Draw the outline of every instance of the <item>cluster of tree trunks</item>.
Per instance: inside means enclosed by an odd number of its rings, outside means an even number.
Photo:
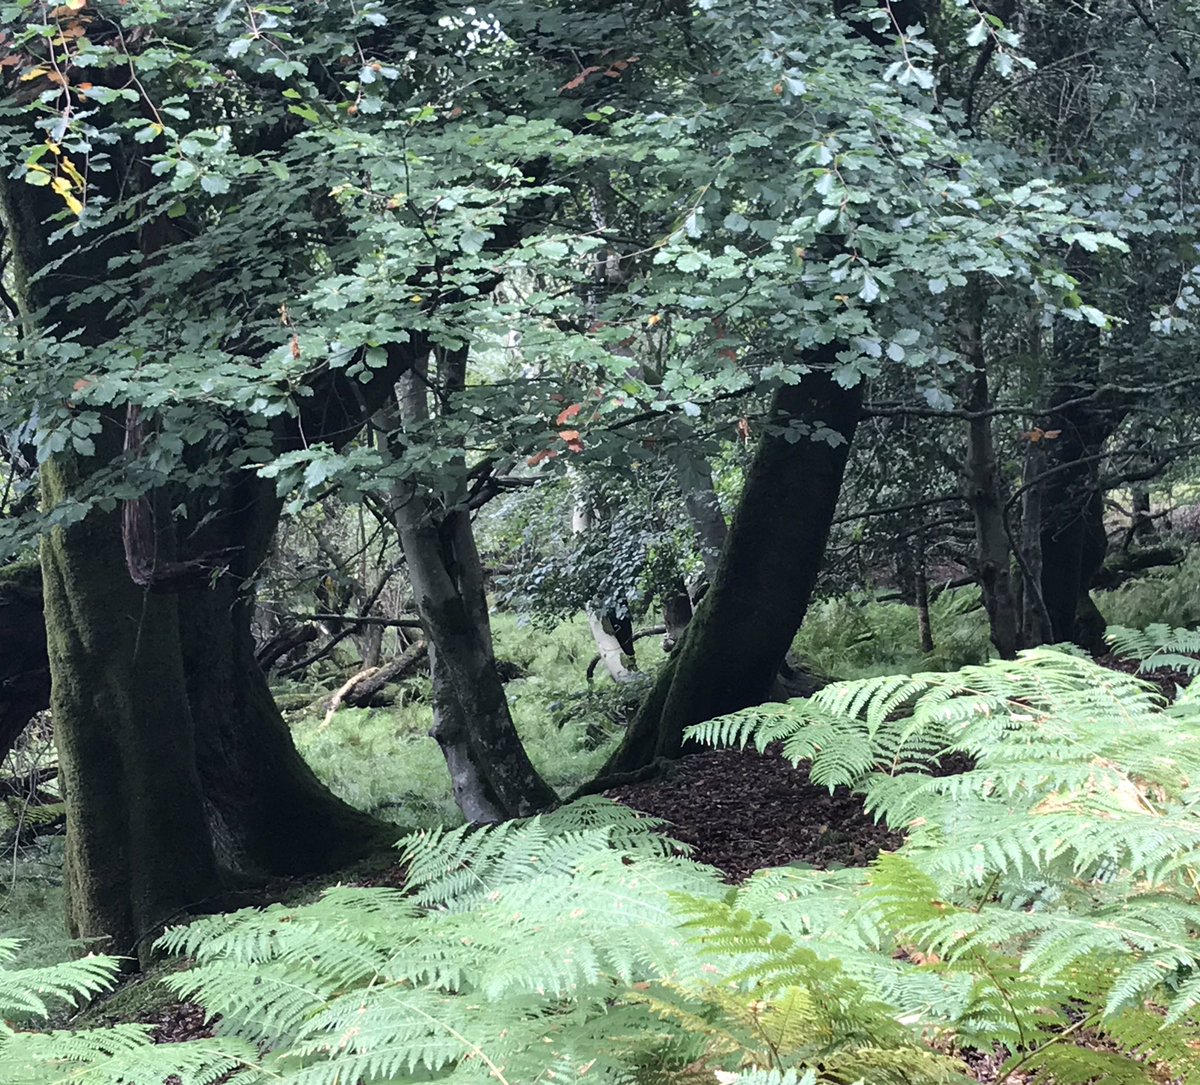
[[[183,913],[211,906],[237,878],[331,870],[391,840],[391,830],[330,794],[298,754],[256,659],[251,631],[252,589],[277,524],[281,505],[272,485],[233,467],[220,487],[204,497],[159,491],[136,498],[137,509],[92,507],[85,519],[55,528],[42,539],[40,564],[42,609],[61,786],[68,812],[65,866],[71,933],[102,949],[143,959],[161,926]],[[92,350],[122,333],[105,303],[74,304],[89,275],[102,276],[109,260],[143,249],[147,238],[121,231],[95,240],[86,269],[74,265],[68,237],[53,234],[43,225],[61,207],[55,194],[10,178],[0,182],[0,209],[12,254],[11,267],[26,329],[46,326]],[[68,449],[41,466],[42,501],[48,509],[88,501],[93,473],[130,454],[127,412],[105,413],[91,454]],[[335,386],[316,397],[320,416],[300,420],[309,433],[344,442],[365,422],[371,395],[383,400],[412,355],[383,371],[376,389],[337,396]],[[200,575],[157,584],[154,573],[183,566],[170,510],[191,502],[189,552],[222,558],[190,562]],[[19,681],[4,685],[5,718],[18,726],[40,687],[35,647]],[[40,641],[30,579],[23,590],[5,593],[27,646]],[[115,161],[107,180],[119,185],[138,169]],[[283,429],[277,435],[281,450],[300,439]]]

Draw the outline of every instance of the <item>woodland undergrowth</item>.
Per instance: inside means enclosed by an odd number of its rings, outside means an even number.
[[[322,1085],[420,1081],[525,1083],[563,1081],[755,1083],[913,1083],[967,1080],[964,1049],[1009,1051],[1008,1071],[1058,1083],[1199,1081],[1200,939],[1200,699],[1186,691],[1168,706],[1152,686],[1066,652],[1041,649],[1014,662],[838,683],[811,698],[727,717],[695,729],[694,737],[712,743],[780,743],[791,760],[811,760],[813,780],[858,788],[870,810],[908,833],[904,845],[862,870],[770,869],[731,889],[715,871],[690,860],[652,821],[597,798],[521,824],[422,832],[402,842],[406,889],[335,887],[315,903],[209,917],[167,932],[160,948],[190,962],[164,982],[220,1018],[215,1039],[155,1047],[139,1026],[71,1033],[0,1032],[0,1062],[13,1085],[72,1081],[87,1085],[216,1082]],[[116,962],[90,958],[46,969],[0,972],[0,1008],[6,1017],[42,1013],[51,1000],[86,996],[112,981]],[[939,776],[949,754],[970,769]]]

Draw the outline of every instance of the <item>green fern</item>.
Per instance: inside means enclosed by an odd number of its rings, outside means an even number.
[[[231,1073],[253,1067],[258,1051],[248,1044],[207,1040],[159,1047],[153,1044],[148,1026],[128,1025],[92,1030],[39,1032],[19,1030],[9,1020],[46,1018],[55,1008],[74,1005],[110,989],[118,977],[120,963],[116,958],[92,956],[41,968],[0,971],[0,1053],[4,1085],[157,1085],[172,1077],[181,1085],[211,1085]],[[0,939],[0,966],[14,958],[18,945],[12,939]],[[239,1085],[252,1085],[257,1076],[239,1076]]]
[[[761,921],[777,926],[802,908],[809,938],[903,1013],[943,1022],[963,1044],[1010,1046],[1027,1069],[1060,1082],[1094,1080],[1102,1062],[1104,1080],[1149,1080],[1147,1065],[1123,1047],[1154,1048],[1186,1080],[1200,1080],[1193,1049],[1200,992],[1200,797],[1200,703],[1183,697],[1168,709],[1150,686],[1067,653],[1045,650],[951,675],[930,674],[843,683],[804,701],[718,720],[693,730],[693,738],[758,744],[781,740],[790,757],[834,767],[820,779],[859,788],[869,809],[909,835],[899,855],[881,857],[863,882],[806,891],[795,887],[817,879],[807,872],[759,876],[779,900],[752,883],[742,891],[759,902]],[[1064,1037],[1081,1015],[1118,1053],[1078,1054]],[[1155,1005],[1156,1043],[1128,1036],[1128,1021],[1148,1004]],[[932,776],[926,768],[949,753],[967,754],[975,767],[956,776]],[[880,954],[915,956],[919,969],[881,964]]]
[[[197,1084],[227,1073],[233,1085],[377,1085],[434,1081],[470,1085],[587,1080],[630,1085],[894,1085],[966,1080],[958,1048],[1011,1050],[1007,1072],[1060,1085],[1176,1079],[1200,1085],[1200,785],[1200,701],[1182,697],[1168,708],[1150,685],[1067,653],[1045,650],[961,672],[883,678],[831,687],[813,699],[756,710],[695,729],[695,736],[761,745],[778,740],[827,784],[857,787],[870,809],[907,833],[905,845],[865,870],[822,871],[793,868],[761,872],[736,888],[678,851],[653,821],[597,798],[524,823],[419,834],[401,845],[409,879],[404,890],[338,887],[313,904],[212,916],[168,932],[161,947],[193,961],[165,982],[221,1018],[219,1037],[196,1045],[152,1047],[142,1029],[43,1036],[7,1031],[0,1054],[16,1052],[28,1085],[72,1079],[94,1085],[160,1085],[167,1073]],[[941,777],[932,772],[950,752],[966,756],[968,771]]]
[[[1118,626],[1110,627],[1106,632],[1106,639],[1115,654],[1139,662],[1139,673],[1149,674],[1157,670],[1168,669],[1182,671],[1192,677],[1200,673],[1200,631],[1184,628],[1175,628],[1163,623],[1154,623],[1139,631]]]

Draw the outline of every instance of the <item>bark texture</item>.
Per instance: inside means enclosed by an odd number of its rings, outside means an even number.
[[[221,885],[207,827],[183,669],[177,610],[173,598],[139,589],[127,576],[118,514],[93,514],[80,524],[54,530],[42,543],[41,561],[52,692],[51,703],[67,817],[66,879],[70,933],[104,951],[146,959],[151,941],[163,925],[216,896]],[[41,467],[45,498],[53,504],[70,498],[82,479],[75,459],[63,456]]]
[[[71,930],[100,948],[144,958],[160,925],[209,902],[222,886],[220,862],[284,874],[326,869],[378,842],[381,826],[339,802],[322,787],[297,754],[253,656],[249,627],[250,588],[279,509],[264,516],[261,501],[241,515],[245,472],[234,468],[214,497],[212,525],[187,540],[189,552],[230,553],[229,565],[167,592],[141,589],[131,579],[120,513],[93,508],[83,521],[55,530],[42,541],[41,573],[55,731],[68,816],[66,870]],[[142,238],[123,229],[94,239],[85,262],[70,251],[71,238],[45,224],[62,202],[47,190],[11,180],[0,182],[0,203],[23,322],[32,343],[38,323],[95,350],[122,332],[103,303],[71,306],[83,286],[107,273],[110,260],[141,251]],[[85,496],[93,474],[122,457],[127,430],[123,408],[105,416],[94,454],[63,453],[41,468],[43,501],[50,509]],[[138,527],[156,560],[177,561],[170,510],[178,503],[165,492],[144,495]],[[330,396],[324,412],[344,441],[355,431],[341,404],[363,404],[360,398]],[[116,163],[99,181],[117,185],[136,172]],[[224,544],[210,549],[200,534],[219,534]],[[381,372],[387,388],[398,373]]]
[[[224,573],[205,588],[178,594],[188,701],[196,722],[198,766],[214,838],[222,861],[234,868],[276,875],[329,871],[392,841],[394,832],[330,794],[298,753],[257,660],[251,629],[255,580],[269,549],[282,506],[270,483],[248,475],[228,487],[198,544],[208,551],[222,551],[232,555]]]
[[[490,822],[532,814],[557,804],[557,795],[535,769],[517,733],[494,656],[482,562],[475,544],[464,485],[441,495],[416,484],[402,483],[391,494],[391,512],[399,533],[413,595],[428,646],[434,701],[434,725],[431,732],[444,753],[456,802],[469,822]],[[386,445],[398,427],[420,427],[429,421],[427,377],[418,367],[401,380],[398,411],[381,411],[377,418],[378,439]],[[466,348],[440,356],[438,377],[447,396],[460,389],[465,381]]]
[[[972,512],[975,527],[977,574],[990,627],[992,641],[1002,659],[1015,659],[1019,643],[1020,612],[1012,576],[1012,554],[1004,519],[1004,503],[994,445],[991,417],[971,417],[968,422],[968,450],[965,474],[965,494]],[[969,379],[968,407],[973,412],[985,412],[990,404],[987,374],[983,366],[981,341],[982,323],[973,321],[975,368]]]
[[[701,601],[685,635],[600,777],[637,771],[659,759],[679,756],[687,726],[761,702],[771,689],[789,647],[805,615],[820,567],[859,414],[862,388],[842,389],[824,369],[815,369],[798,385],[783,385],[773,399],[770,430],[761,438],[712,585]],[[838,435],[836,444],[800,435],[788,423],[814,428],[820,423]]]
[[[1057,436],[1038,443],[1046,445],[1040,481],[1042,509],[1041,538],[1041,592],[1052,641],[1074,642],[1088,650],[1104,651],[1104,620],[1089,593],[1104,560],[1108,545],[1104,519],[1104,500],[1098,477],[1100,451],[1121,420],[1120,405],[1097,397],[1094,390],[1100,384],[1098,332],[1061,321],[1055,335],[1055,369],[1058,377],[1045,430]]]

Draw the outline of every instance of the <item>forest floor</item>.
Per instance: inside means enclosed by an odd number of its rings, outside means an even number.
[[[807,765],[792,766],[777,751],[731,750],[699,751],[680,760],[661,778],[608,791],[609,798],[663,820],[671,837],[691,846],[693,858],[721,869],[730,882],[738,882],[760,868],[793,865],[824,869],[869,865],[881,851],[899,846],[903,836],[878,823],[864,811],[861,800],[842,787],[833,791],[810,782]],[[199,1005],[159,998],[147,1000],[138,1010],[116,1004],[90,1024],[135,1020],[154,1026],[155,1042],[177,1042],[211,1035],[211,1027]],[[967,1051],[960,1054],[969,1075],[981,1085],[1023,1085],[1024,1075],[999,1076],[1006,1053]],[[352,880],[363,885],[402,885],[403,871],[392,861],[359,871]],[[1184,672],[1161,672],[1150,677],[1169,700],[1190,680]],[[319,887],[280,883],[265,890],[267,900],[310,895]],[[1132,671],[1136,666],[1110,655],[1097,661],[1115,670]],[[962,771],[961,767],[947,765],[945,771]],[[149,978],[133,982],[133,987],[148,983]]]
[[[861,800],[842,787],[834,791],[810,782],[807,764],[794,767],[777,752],[725,749],[694,753],[675,764],[664,777],[606,792],[609,798],[665,821],[671,837],[693,847],[692,858],[721,869],[731,881],[740,881],[760,868],[788,865],[805,865],[823,869],[870,864],[880,851],[898,846],[903,836],[877,823],[864,812]]]

